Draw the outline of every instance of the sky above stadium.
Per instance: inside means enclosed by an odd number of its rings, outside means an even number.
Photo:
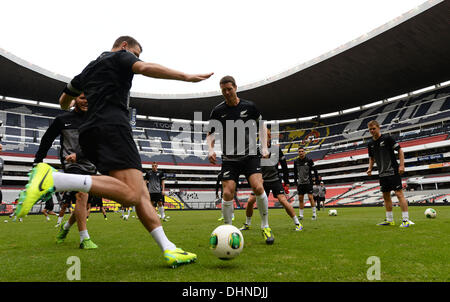
[[[103,51],[110,50],[115,39],[122,35],[130,35],[137,39],[143,47],[142,60],[157,63],[189,73],[215,72],[214,76],[202,83],[189,83],[145,78],[139,75],[134,78],[132,91],[155,94],[187,94],[219,91],[219,79],[225,75],[233,75],[240,86],[260,81],[315,58],[372,31],[425,2],[424,0],[404,0],[400,1],[384,0],[295,0],[291,1],[243,0],[218,1],[214,0],[173,0],[155,1],[79,0],[75,1],[47,0],[33,1],[16,0],[2,2],[0,24],[0,47],[9,52],[33,64],[50,71],[71,78],[77,74]]]

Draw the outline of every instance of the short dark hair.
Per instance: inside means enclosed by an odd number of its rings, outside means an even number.
[[[117,38],[113,45],[113,48],[119,47],[122,42],[126,42],[131,46],[133,46],[138,45],[142,53],[143,49],[142,46],[140,44],[137,40],[130,36],[119,36],[121,37]]]
[[[220,85],[228,83],[232,83],[232,85],[236,87],[236,83],[235,79],[231,76],[227,75],[228,76],[224,76],[220,81]]]
[[[305,150],[305,148],[303,147],[298,147],[298,151],[302,149]]]

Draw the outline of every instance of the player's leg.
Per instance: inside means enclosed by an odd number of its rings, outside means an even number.
[[[303,192],[301,192],[298,188],[298,192],[299,208],[299,220],[303,220],[304,214],[304,196]]]
[[[274,244],[274,237],[271,229],[269,225],[268,210],[268,198],[265,190],[263,184],[262,173],[253,173],[247,177],[249,183],[252,189],[255,194],[256,203],[261,217],[261,227],[264,238],[267,244]]]
[[[65,201],[63,200],[61,203],[61,207],[59,213],[57,223],[55,226],[55,227],[59,227],[61,224],[64,217],[65,212],[67,208],[67,205]]]
[[[295,215],[295,211],[291,204],[288,202],[286,197],[285,194],[281,193],[283,194],[278,194],[277,197],[278,201],[281,203],[285,210],[288,215],[292,218],[295,225],[295,229],[296,231],[300,231],[304,228],[303,227],[300,223],[297,216]]]
[[[235,194],[236,186],[236,182],[233,178],[229,180],[222,180],[222,190],[223,194],[222,201],[222,214],[224,218],[224,223],[227,224],[232,224],[232,219],[234,210],[234,206],[233,199]]]
[[[101,200],[99,205],[100,207],[100,209],[104,217],[104,220],[108,220],[107,219],[106,211],[103,205],[103,201]]]
[[[386,219],[382,222],[377,225],[380,225],[387,226],[395,224],[393,219],[392,204],[391,194],[390,191],[384,191],[386,192],[382,192],[383,196],[384,203],[386,214]]]
[[[409,219],[408,203],[404,195],[403,190],[400,189],[395,191],[395,194],[398,199],[400,208],[401,208],[402,214],[402,224],[399,226],[404,227],[408,227],[412,224],[411,223]]]
[[[251,194],[248,200],[246,207],[246,221],[242,227],[241,226],[240,230],[246,230],[250,229],[251,221],[253,213],[253,209],[256,201],[256,198],[254,194]]]
[[[308,198],[310,202],[312,211],[312,220],[316,220],[317,219],[316,208],[316,204],[312,193],[310,193],[308,193]],[[312,192],[312,185],[311,187],[311,192]]]

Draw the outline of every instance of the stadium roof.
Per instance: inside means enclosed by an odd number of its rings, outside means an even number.
[[[448,12],[450,11],[450,1],[432,0],[361,37],[315,59],[260,82],[239,87],[238,96],[254,101],[262,113],[265,120],[275,120],[318,115],[360,106],[450,80],[450,53]],[[43,69],[0,49],[0,95],[52,103],[56,103],[63,88],[70,79]],[[136,93],[132,92],[130,105],[136,109],[139,115],[161,116],[193,120],[193,111],[202,112],[203,119],[207,119],[212,108],[224,99],[216,92],[195,94],[159,95]]]

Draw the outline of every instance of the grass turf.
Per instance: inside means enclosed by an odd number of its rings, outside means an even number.
[[[99,248],[95,250],[80,250],[77,227],[73,226],[65,242],[58,245],[54,242],[57,231],[55,215],[49,223],[40,215],[30,215],[21,223],[3,223],[8,217],[3,215],[0,225],[0,256],[1,262],[0,282],[11,281],[39,282],[44,281],[67,281],[66,272],[72,266],[66,262],[69,256],[77,256],[81,261],[81,282],[139,282],[143,281],[172,282],[266,282],[367,281],[367,271],[372,265],[366,263],[368,257],[375,256],[380,258],[381,281],[435,281],[448,282],[450,278],[450,207],[435,207],[438,214],[436,219],[427,219],[424,215],[425,207],[410,207],[410,217],[416,224],[406,229],[399,228],[401,214],[399,208],[394,208],[395,226],[382,227],[375,224],[384,219],[384,208],[338,208],[338,217],[327,216],[327,209],[318,212],[318,221],[311,221],[311,210],[305,209],[304,232],[293,231],[293,223],[283,209],[269,209],[270,224],[275,236],[275,244],[271,246],[265,244],[259,226],[259,211],[255,211],[251,230],[243,232],[245,242],[244,249],[240,256],[230,261],[218,260],[209,249],[209,236],[213,229],[218,226],[219,211],[166,211],[171,218],[169,222],[163,222],[164,229],[170,240],[182,248],[198,255],[197,263],[173,269],[166,266],[159,248],[137,219],[130,217],[129,221],[122,221],[119,214],[108,213],[108,221],[104,221],[102,214],[92,214],[88,223],[89,234]],[[245,210],[236,210],[234,225],[240,227],[245,220]]]

